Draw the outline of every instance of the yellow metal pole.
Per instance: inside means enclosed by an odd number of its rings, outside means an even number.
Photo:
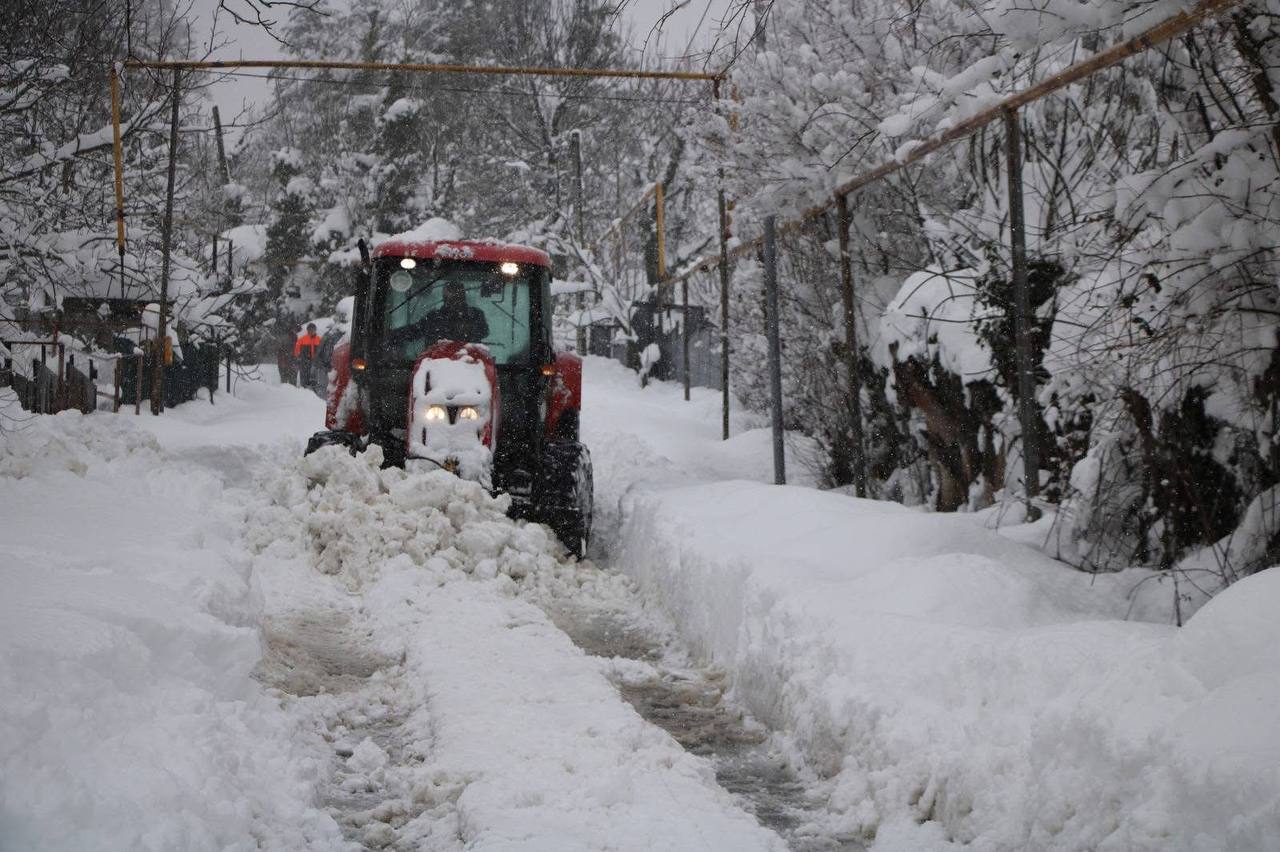
[[[119,68],[113,62],[110,69],[110,81],[112,108],[114,183],[116,204],[117,244],[121,270],[121,297],[125,296],[125,283],[124,260],[126,245],[121,130],[121,99],[119,75]]]
[[[387,63],[311,60],[231,60],[189,61],[145,60],[131,59],[124,63],[126,68],[144,68],[182,70],[273,69],[400,71],[428,73],[509,75],[528,76],[680,80],[703,81],[720,79],[721,74],[713,72],[671,71],[651,71],[632,69],[563,68],[532,66],[457,65],[424,63]]]

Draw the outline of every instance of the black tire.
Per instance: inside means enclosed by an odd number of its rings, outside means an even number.
[[[304,455],[309,455],[324,446],[337,445],[345,446],[353,457],[363,448],[360,437],[350,432],[329,430],[313,433],[307,444]]]
[[[593,516],[593,475],[590,454],[586,446],[578,442],[557,442],[548,445],[544,460],[542,486],[538,495],[537,516],[550,527],[570,553],[579,559],[584,558],[589,545]]]

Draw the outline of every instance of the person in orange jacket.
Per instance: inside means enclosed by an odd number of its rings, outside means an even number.
[[[297,338],[294,348],[294,355],[299,367],[298,374],[300,387],[314,388],[314,369],[316,365],[317,354],[322,342],[314,323],[309,323],[306,329],[306,333]]]

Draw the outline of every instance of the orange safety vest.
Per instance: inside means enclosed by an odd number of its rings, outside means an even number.
[[[316,351],[321,345],[321,338],[317,335],[310,335],[304,334],[297,339],[294,349],[295,357],[301,356],[304,347],[309,348],[310,352],[306,356],[309,361],[315,358]]]

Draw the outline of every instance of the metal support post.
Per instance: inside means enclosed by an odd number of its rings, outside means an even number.
[[[727,205],[723,188],[718,191],[718,203],[720,226],[719,244],[720,260],[718,267],[720,283],[720,305],[721,311],[720,324],[722,401],[722,440],[727,440],[730,436],[730,341],[729,333],[730,309],[729,289],[730,279],[728,248],[729,231]]]
[[[584,228],[584,195],[582,169],[581,132],[575,129],[570,135],[571,158],[574,170],[574,203],[576,240],[581,251],[585,245]],[[579,292],[576,297],[576,305],[578,312],[578,321],[576,331],[576,347],[579,355],[585,355],[587,347],[587,330],[583,322],[586,305],[586,293]]]
[[[1038,430],[1038,416],[1036,402],[1036,387],[1032,358],[1031,315],[1027,276],[1025,225],[1023,200],[1021,127],[1018,112],[1011,109],[1004,112],[1006,132],[1012,274],[1014,294],[1014,316],[1020,421],[1024,462],[1024,480],[1028,522],[1040,515],[1032,501],[1039,493]]]
[[[165,344],[168,334],[168,290],[171,261],[173,221],[173,207],[175,187],[180,95],[180,71],[174,68],[169,141],[169,157],[164,217],[162,223],[162,257],[158,325],[155,358],[153,368],[151,398],[151,410],[153,415],[159,415],[164,410],[164,390]]]
[[[690,360],[690,332],[688,286],[688,279],[686,278],[681,282],[682,292],[682,341],[683,363],[683,392],[685,401],[689,401],[691,397]]]
[[[65,405],[66,385],[66,363],[65,344],[57,343],[58,363],[58,368],[55,386],[55,402],[54,407],[59,410]]]
[[[857,334],[855,288],[850,247],[852,221],[847,195],[836,195],[837,225],[841,273],[841,293],[845,331],[848,409],[850,420],[853,469],[855,492],[858,497],[867,497],[867,481],[861,403],[861,384],[859,368],[859,350]]]
[[[135,356],[137,360],[135,382],[135,416],[140,415],[144,377],[144,367],[145,355],[140,353]]]
[[[664,187],[661,181],[655,184],[655,214],[657,278],[660,285],[667,278],[666,265],[665,220],[665,202]]]
[[[763,257],[766,297],[768,352],[771,400],[771,412],[775,484],[786,484],[782,401],[779,301],[776,256],[776,216],[768,215],[764,223]]]

